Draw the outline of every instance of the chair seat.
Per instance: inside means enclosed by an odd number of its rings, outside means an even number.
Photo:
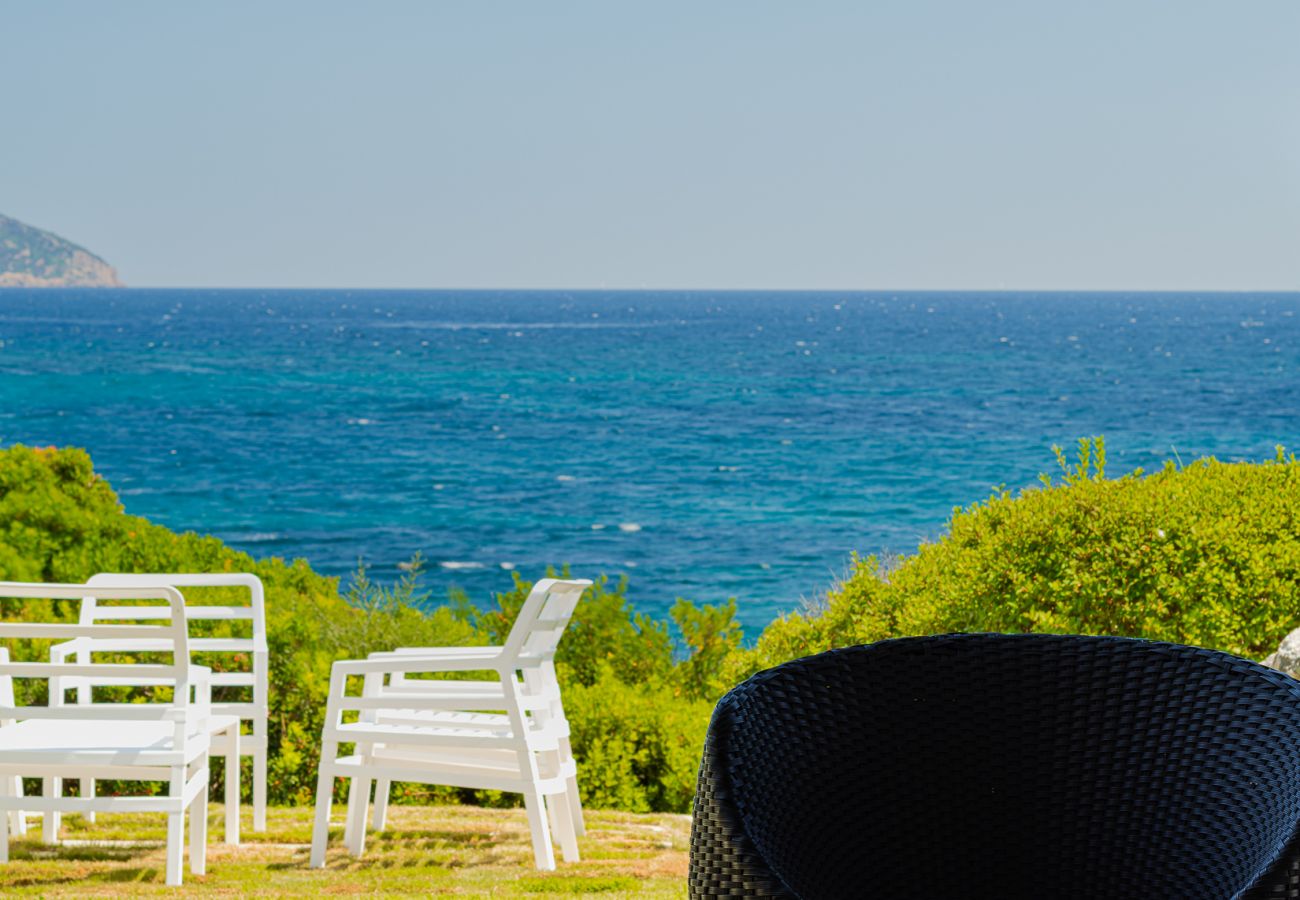
[[[391,711],[381,711],[379,723],[360,722],[340,725],[335,730],[341,740],[467,747],[497,748],[515,739],[507,726],[506,730],[469,724],[455,725],[434,724],[420,719],[408,719]],[[534,751],[555,750],[558,746],[557,734],[549,729],[528,732],[525,737],[526,744]]]
[[[470,750],[452,747],[435,747],[390,743],[373,745],[370,751],[371,758],[377,760],[401,761],[485,768],[489,768],[504,772],[520,773],[518,754],[515,750],[474,748]],[[564,778],[576,776],[576,763],[571,757],[556,759],[543,757],[537,761],[538,770],[542,778]]]
[[[376,745],[365,757],[354,755],[337,759],[334,765],[343,773],[350,768],[378,767],[385,770],[397,780],[495,790],[520,791],[534,782],[544,793],[562,793],[565,788],[564,780],[570,773],[562,767],[539,765],[537,781],[533,781],[530,773],[521,770],[517,753],[510,751],[478,751],[458,754],[453,749],[435,750],[405,745]]]
[[[0,728],[0,764],[33,760],[48,763],[81,762],[104,764],[126,764],[151,762],[151,757],[175,756],[173,723],[109,720],[53,720],[33,719]],[[193,735],[183,748],[187,761],[199,756],[208,743],[201,735]],[[234,720],[232,716],[227,718],[226,728]]]

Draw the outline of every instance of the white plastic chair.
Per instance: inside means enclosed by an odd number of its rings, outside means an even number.
[[[536,584],[523,606],[503,648],[463,648],[466,652],[432,655],[388,654],[363,661],[339,661],[333,665],[323,741],[310,866],[324,865],[334,777],[351,778],[344,842],[354,856],[363,853],[371,780],[403,781],[522,793],[530,827],[537,868],[555,869],[550,819],[567,861],[578,860],[577,832],[570,802],[570,782],[577,783],[561,760],[560,727],[552,712],[554,700],[542,689],[540,671],[553,662],[555,650],[588,581],[545,579]],[[496,677],[490,681],[407,678],[412,674],[448,674],[492,671]],[[361,697],[348,692],[349,676],[362,676]],[[339,758],[339,744],[355,744],[353,754]],[[357,712],[358,721],[344,723],[344,713]]]
[[[110,652],[115,642],[149,640],[172,659],[168,664],[82,661],[78,663],[10,662],[7,651],[0,659],[0,763],[0,780],[7,788],[0,796],[0,810],[11,812],[31,809],[44,811],[46,841],[55,841],[62,811],[159,812],[167,813],[166,883],[181,885],[185,812],[190,811],[190,870],[197,875],[205,872],[210,700],[210,671],[190,664],[184,598],[171,587],[104,588],[85,585],[55,585],[0,582],[0,597],[75,600],[93,596],[99,602],[131,601],[126,606],[108,606],[138,623],[141,608],[156,612],[151,624],[64,624],[0,621],[0,639],[70,640],[91,646],[91,653]],[[155,684],[173,687],[173,697],[166,702],[64,704],[65,692],[87,678],[103,684]],[[62,797],[60,787],[64,778],[168,782],[166,796]],[[15,705],[13,679],[47,680],[47,705]],[[23,797],[14,782],[23,777],[42,777],[46,788],[43,797]],[[11,816],[0,816],[0,862],[8,862]]]
[[[240,735],[232,742],[224,733],[214,734],[211,753],[225,758],[227,775],[226,842],[237,844],[239,823],[239,757],[253,757],[253,830],[259,832],[266,831],[269,689],[269,659],[265,613],[265,593],[260,579],[250,573],[153,573],[149,574],[99,573],[87,582],[97,586],[144,585],[182,587],[241,587],[249,590],[249,606],[187,604],[187,620],[249,621],[251,634],[247,637],[190,637],[190,652],[206,654],[217,653],[246,655],[251,662],[247,671],[227,671],[212,673],[213,687],[236,687],[250,691],[249,700],[244,702],[213,702],[212,707],[214,715],[237,717],[250,723],[251,734]],[[81,617],[82,624],[94,624],[98,612],[93,598],[82,603]]]

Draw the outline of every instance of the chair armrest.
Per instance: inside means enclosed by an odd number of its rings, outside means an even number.
[[[113,686],[139,687],[171,684],[170,678],[160,676],[154,677],[116,676],[111,673],[110,667],[105,666],[106,672],[101,676],[87,675],[59,675],[53,672],[50,676],[51,683],[60,690]],[[189,665],[187,675],[187,679],[194,692],[195,699],[202,697],[206,698],[205,702],[210,704],[211,700],[212,672],[209,666]],[[78,690],[77,704],[95,705],[89,693]],[[57,663],[61,663],[65,660],[52,660]]]
[[[416,672],[450,672],[495,670],[497,666],[489,664],[493,659],[476,657],[460,658],[438,658],[419,656],[396,655],[378,658],[372,657],[365,660],[340,660],[333,663],[331,673],[336,676]]]
[[[504,648],[496,646],[484,646],[482,647],[422,647],[400,648],[390,651],[378,651],[370,653],[368,659],[417,656],[435,659],[458,658],[489,658],[498,656],[503,652]]]
[[[516,705],[523,712],[537,713],[549,711],[549,704],[526,697],[515,700],[504,696],[482,698],[416,694],[411,695],[382,693],[369,698],[347,698],[351,700],[363,699],[371,709],[381,710],[380,714],[397,715],[402,711],[413,710],[420,712],[457,712],[474,713],[503,712]]]

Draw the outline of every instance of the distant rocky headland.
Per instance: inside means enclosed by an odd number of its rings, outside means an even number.
[[[53,233],[30,226],[0,214],[0,287],[109,287],[122,286],[115,269],[101,258]]]

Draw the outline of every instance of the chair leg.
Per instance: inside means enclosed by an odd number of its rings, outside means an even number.
[[[23,788],[21,776],[8,776],[0,780],[0,792],[5,796],[19,798],[23,796]],[[26,821],[25,812],[20,809],[9,810],[8,817],[10,830],[15,837],[23,837],[26,833]]]
[[[348,783],[347,803],[344,818],[343,842],[345,847],[351,850],[353,835],[353,825],[359,793],[358,777],[351,777]]]
[[[61,814],[54,810],[48,810],[43,814],[42,833],[42,841],[47,844],[57,844],[61,821]],[[62,779],[57,777],[48,777],[43,779],[43,794],[47,798],[62,796]]]
[[[4,821],[0,821],[0,863],[7,863],[9,860],[9,848],[10,816],[6,815],[0,817]]]
[[[578,838],[586,835],[585,820],[576,776],[567,779],[567,780],[567,788],[566,797],[570,810],[570,815],[573,823],[575,834]]]
[[[240,807],[241,791],[240,787],[241,765],[241,758],[239,750],[239,724],[235,723],[227,731],[227,751],[225,771],[225,844],[238,845],[240,841]]]
[[[185,809],[183,803],[183,798],[188,772],[188,766],[172,766],[169,787],[169,795],[177,805],[177,811],[168,813],[168,833],[167,837],[165,878],[168,885],[177,886],[182,885],[182,864],[184,852],[184,823]],[[200,768],[206,768],[206,757],[203,764]]]
[[[94,779],[80,778],[80,796],[87,798],[93,798],[96,792]],[[84,819],[88,824],[94,824],[96,821],[96,812],[93,810],[89,810],[82,814]]]
[[[206,868],[207,824],[209,788],[205,785],[189,807],[190,827],[190,870],[193,875],[200,876],[205,874]]]
[[[563,857],[566,862],[579,862],[579,853],[575,830],[571,815],[567,794],[558,794],[546,796],[546,806],[552,820],[552,825],[555,836],[561,847]]]
[[[316,807],[309,867],[318,869],[324,865],[328,833],[329,817],[332,804],[333,785],[334,777],[328,773],[323,762],[319,772],[316,799]]]
[[[26,814],[23,810],[15,810],[16,824],[14,831],[15,835],[21,837],[26,836],[28,830]],[[14,796],[19,797],[24,796],[24,786],[22,776],[14,776]]]
[[[375,793],[373,826],[376,831],[383,831],[386,826],[386,820],[391,784],[389,779],[381,778],[376,780]]]
[[[576,836],[580,838],[586,834],[585,822],[576,774],[566,779],[567,795]],[[564,737],[559,739],[559,752],[561,762],[567,765],[572,763],[573,757],[570,738]]]
[[[349,851],[353,856],[360,857],[364,851],[366,824],[368,814],[371,779],[357,775],[352,780],[349,802],[349,813],[346,829],[349,833],[345,838]]]
[[[556,867],[553,849],[548,827],[547,816],[541,797],[534,790],[524,793],[524,800],[529,822],[536,866],[540,870],[553,871]]]
[[[182,884],[182,873],[181,869],[184,845],[184,812],[168,813],[168,832],[166,850],[166,884],[170,886],[178,886]]]
[[[267,827],[267,783],[268,751],[263,748],[257,750],[253,756],[253,830],[257,832],[265,832]]]

